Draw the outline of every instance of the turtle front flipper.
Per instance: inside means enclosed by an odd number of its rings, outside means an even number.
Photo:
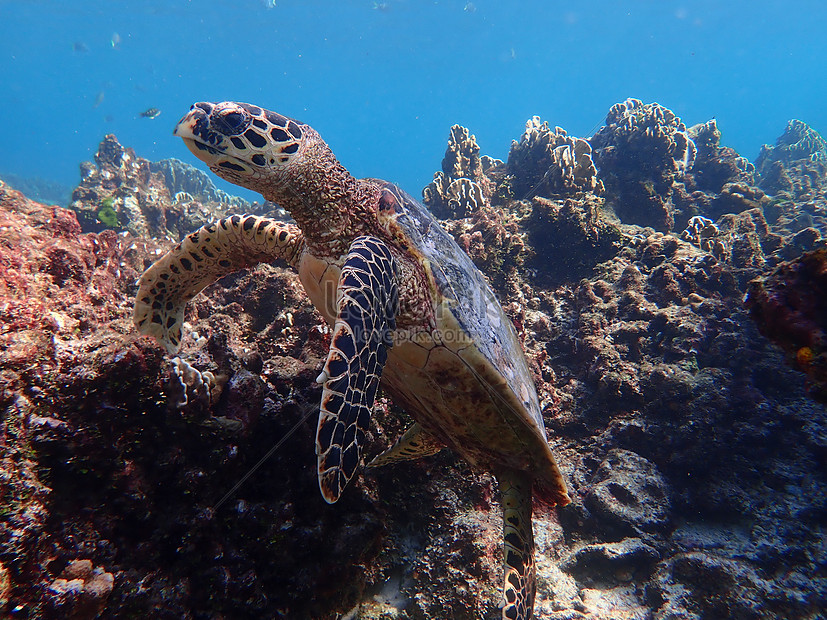
[[[185,304],[209,284],[232,272],[264,262],[281,260],[295,267],[304,248],[304,237],[295,225],[260,217],[234,215],[228,218],[209,224],[190,234],[146,270],[140,279],[133,312],[133,322],[142,334],[155,337],[170,354],[177,352],[181,342]]]
[[[446,446],[424,430],[418,423],[414,423],[393,445],[373,459],[367,467],[378,467],[407,460],[434,455],[441,451]]]
[[[395,318],[398,307],[398,287],[395,261],[386,244],[376,237],[362,236],[354,240],[346,257],[339,279],[337,294],[337,317],[334,325],[328,357],[318,381],[324,385],[316,441],[319,483],[323,498],[330,503],[335,502],[361,462],[362,449],[382,371],[387,358],[387,348],[392,346],[391,335],[396,326]]]
[[[536,570],[534,556],[534,545],[532,527],[532,478],[528,473],[519,471],[505,471],[499,473],[498,477],[503,513],[503,529],[504,579],[503,592],[504,604],[502,615],[503,620],[528,620],[533,617],[533,609],[536,587]]]

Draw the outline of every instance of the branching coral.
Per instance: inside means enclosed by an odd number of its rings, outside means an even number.
[[[718,259],[726,261],[732,253],[725,239],[719,238],[719,229],[712,220],[701,216],[693,216],[689,221],[687,228],[681,234],[681,239],[688,241],[694,245],[712,254]]]

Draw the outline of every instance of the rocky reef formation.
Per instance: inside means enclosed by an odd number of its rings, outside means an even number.
[[[478,210],[488,201],[492,192],[493,183],[487,176],[488,172],[503,163],[486,156],[480,157],[480,148],[467,128],[455,124],[451,129],[448,145],[442,164],[442,170],[435,173],[434,179],[423,191],[423,201],[438,217],[463,218]]]
[[[0,180],[8,185],[21,192],[31,199],[46,204],[50,204],[64,206],[68,204],[71,198],[72,188],[57,182],[39,177],[26,177],[10,173],[0,173]]]
[[[176,196],[183,192],[202,202],[213,202],[226,204],[240,212],[245,212],[251,206],[248,202],[236,196],[232,196],[215,187],[209,176],[193,166],[175,158],[172,158],[150,163],[150,171],[159,172],[163,175],[165,184],[171,195]]]
[[[759,174],[764,177],[777,161],[784,165],[788,165],[803,159],[825,162],[827,161],[827,142],[814,130],[801,120],[793,119],[788,122],[785,132],[777,139],[775,146],[764,145],[761,150],[756,160],[756,166]]]
[[[595,160],[610,198],[609,205],[621,221],[646,226],[665,232],[672,230],[676,221],[680,222],[683,216],[676,212],[672,200],[676,184],[682,182],[696,160],[697,148],[687,132],[687,128],[673,112],[656,103],[646,104],[636,99],[629,99],[612,107],[607,116],[605,125],[589,140],[595,152]]]
[[[6,187],[0,187],[0,400],[4,448],[0,460],[4,509],[0,514],[0,578],[4,618],[118,618],[140,615],[168,618],[215,614],[274,617],[284,608],[291,617],[330,617],[330,610],[354,604],[382,570],[376,558],[383,546],[384,508],[371,502],[371,485],[362,486],[330,510],[316,491],[313,443],[316,410],[320,393],[313,381],[328,346],[320,318],[304,298],[296,274],[262,265],[263,273],[237,274],[217,301],[204,296],[191,319],[185,360],[168,360],[153,343],[136,335],[130,319],[136,280],[163,248],[156,242],[113,232],[83,233],[74,211],[35,203]],[[218,502],[264,453],[302,419],[296,434],[269,462],[266,471],[218,508]],[[249,337],[259,332],[262,347]]]
[[[252,204],[216,189],[206,175],[193,167],[173,159],[152,163],[135,155],[133,150],[120,145],[114,135],[108,134],[101,143],[93,161],[81,163],[81,183],[73,192],[69,207],[75,211],[84,232],[100,232],[107,229],[129,232],[137,236],[178,240],[184,235],[212,220],[233,212],[267,213],[269,206]]]
[[[827,141],[805,123],[796,119],[789,121],[784,133],[778,138],[774,146],[764,145],[756,161],[757,172],[760,178],[759,187],[772,194],[786,196],[803,202],[808,199],[824,199],[827,192]]]
[[[583,192],[602,193],[603,185],[597,176],[597,171],[592,156],[592,148],[587,140],[569,136],[566,131],[559,127],[550,130],[548,123],[535,116],[527,122],[525,130],[519,141],[513,141],[508,158],[508,173],[513,180],[511,187],[514,198],[526,199],[536,196],[550,197],[565,196]]]
[[[484,203],[446,211],[445,226],[489,277],[522,341],[537,384],[548,434],[575,501],[564,510],[535,509],[538,575],[537,620],[604,620],[610,618],[811,620],[827,606],[825,535],[827,407],[817,401],[824,357],[824,203],[819,197],[769,196],[754,186],[758,173],[724,146],[714,122],[686,129],[666,112],[634,105],[618,112],[614,125],[629,144],[603,133],[606,144],[631,154],[643,136],[634,123],[658,120],[663,146],[681,131],[695,144],[694,164],[680,170],[662,149],[652,167],[615,159],[615,174],[595,163],[606,190],[565,182],[550,169],[577,171],[557,164],[581,149],[578,140],[534,122],[536,149],[487,168],[468,131],[452,130],[452,162],[441,178],[478,183]],[[108,170],[125,183],[139,173],[143,190],[156,185],[159,212],[173,208],[163,175],[128,161],[120,172],[101,165],[95,193],[72,211],[38,204],[0,185],[0,391],[4,450],[0,455],[4,509],[0,514],[0,606],[10,618],[232,617],[349,618],[406,620],[499,618],[501,531],[499,500],[491,475],[475,473],[448,451],[421,461],[362,471],[335,506],[327,506],[316,491],[314,440],[320,390],[315,380],[329,345],[329,333],[292,272],[269,264],[228,276],[197,297],[187,310],[187,332],[179,357],[170,360],[155,342],[136,336],[130,318],[135,279],[169,243],[109,230],[84,233],[75,214],[93,208],[105,185]],[[394,404],[380,397],[365,450],[371,457],[402,434],[409,420]],[[619,191],[639,191],[655,178],[663,192],[646,213],[617,210]],[[664,212],[672,212],[674,232],[657,231],[634,219]],[[239,489],[234,487],[277,442],[281,445]],[[516,195],[514,187],[539,187],[536,194]]]

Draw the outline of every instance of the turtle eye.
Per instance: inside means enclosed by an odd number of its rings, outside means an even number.
[[[211,123],[216,130],[225,135],[230,136],[239,134],[243,132],[249,124],[250,120],[245,113],[236,110],[222,111],[211,119]]]

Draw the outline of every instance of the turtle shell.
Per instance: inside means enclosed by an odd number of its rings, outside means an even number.
[[[421,334],[391,349],[383,380],[390,392],[421,425],[475,465],[493,471],[504,468],[532,471],[540,485],[538,496],[555,505],[568,503],[565,485],[548,446],[536,389],[523,351],[512,324],[485,278],[453,238],[438,223],[424,205],[393,184],[382,182],[384,191],[391,192],[393,208],[386,219],[391,235],[406,240],[408,254],[421,263],[430,281],[436,328],[429,334]]]

